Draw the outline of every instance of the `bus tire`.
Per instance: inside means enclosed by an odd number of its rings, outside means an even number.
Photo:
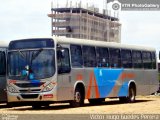
[[[134,86],[131,85],[129,88],[129,94],[128,92],[127,102],[132,103],[136,102],[135,101],[136,94],[136,90]]]
[[[83,105],[84,103],[84,97],[83,93],[79,87],[78,86],[75,90],[74,95],[74,101],[73,99],[70,103],[71,107],[79,107]]]
[[[96,104],[100,104],[105,101],[105,98],[100,98],[96,99],[88,99],[89,103],[93,105]]]
[[[127,103],[125,102],[130,103],[134,103],[136,99],[136,88],[135,84],[132,83],[129,87],[128,94],[128,96],[124,97],[119,97],[120,102],[123,103]]]
[[[126,97],[119,97],[120,102],[123,103],[128,102],[126,103],[131,103],[135,102],[136,92],[136,90],[134,86],[132,84],[129,88],[128,96]]]

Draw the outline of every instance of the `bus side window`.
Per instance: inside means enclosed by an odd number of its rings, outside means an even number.
[[[143,68],[142,60],[142,56],[141,51],[132,51],[132,55],[133,67],[136,68]]]
[[[6,75],[6,61],[5,52],[0,52],[0,75]]]
[[[69,53],[69,49],[67,48],[61,48],[57,50],[57,60],[58,70],[58,74],[69,73],[71,71],[70,62]]]
[[[122,49],[121,52],[122,66],[124,68],[132,68],[132,63],[131,50],[128,50]]]
[[[72,67],[77,68],[82,68],[83,66],[83,62],[82,53],[81,46],[79,45],[71,45],[70,47],[71,53],[71,57]]]
[[[117,68],[121,67],[121,60],[120,49],[110,48],[109,51],[110,57],[110,61],[111,67]]]
[[[156,57],[155,52],[152,52],[152,68],[155,69],[156,69]]]
[[[142,52],[143,64],[145,69],[152,69],[152,64],[151,53],[149,52],[144,51]]]
[[[98,47],[96,48],[97,54],[97,61],[98,67],[109,67],[109,55],[108,48],[104,48]]]
[[[96,67],[97,66],[96,57],[95,47],[87,46],[83,46],[83,54],[84,66],[87,67]]]

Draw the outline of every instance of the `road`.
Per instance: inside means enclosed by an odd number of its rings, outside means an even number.
[[[4,104],[0,104],[0,114],[4,115],[12,115],[12,114],[20,116],[24,115],[29,117],[24,117],[31,120],[33,120],[30,118],[34,118],[38,117],[38,119],[43,118],[42,116],[45,116],[45,120],[51,119],[51,120],[56,116],[57,119],[58,117],[58,116],[67,115],[80,114],[79,117],[85,117],[82,115],[88,115],[88,117],[92,117],[89,115],[96,114],[160,114],[160,96],[138,96],[135,103],[120,103],[118,99],[105,99],[107,100],[103,103],[99,105],[90,105],[86,99],[85,104],[83,107],[75,108],[71,108],[68,103],[64,104],[53,104],[48,107],[43,107],[39,109],[32,109],[32,107],[30,106],[22,106],[10,108],[6,108],[6,105]],[[67,117],[67,116],[64,118],[66,119]]]

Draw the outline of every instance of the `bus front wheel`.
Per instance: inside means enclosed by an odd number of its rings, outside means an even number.
[[[79,107],[83,105],[84,103],[84,96],[82,91],[78,88],[76,88],[74,95],[74,100],[70,102],[71,107]]]

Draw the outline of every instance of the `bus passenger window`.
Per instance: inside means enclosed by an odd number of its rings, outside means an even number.
[[[131,50],[121,50],[122,66],[124,68],[132,68],[132,63]]]
[[[152,69],[152,64],[151,53],[149,52],[144,51],[142,52],[143,64],[145,69]]]
[[[79,66],[81,68],[83,65],[82,53],[81,46],[79,45],[71,45],[70,47],[71,53],[71,57],[72,67],[78,68]]]
[[[5,52],[0,52],[0,75],[5,75],[6,73],[6,63]]]
[[[96,48],[97,54],[97,61],[98,67],[109,67],[109,55],[108,48],[102,48],[98,47]]]
[[[155,52],[152,52],[152,68],[155,69],[156,69],[156,57]]]
[[[121,67],[121,61],[120,50],[119,49],[111,48],[109,49],[110,57],[110,61],[111,67],[113,67],[117,68]]]
[[[62,49],[58,49],[57,52],[57,58],[58,70],[58,74],[67,73],[69,73],[71,69],[70,66],[70,65],[69,50],[66,48],[60,48]]]
[[[96,56],[95,47],[87,46],[83,46],[83,52],[84,66],[87,67],[96,67],[97,65],[96,60]]]
[[[136,68],[143,68],[142,60],[142,56],[141,51],[133,51],[132,54],[133,67]]]

